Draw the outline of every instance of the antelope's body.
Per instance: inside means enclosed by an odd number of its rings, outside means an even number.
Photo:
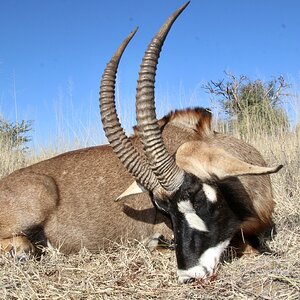
[[[132,176],[128,173],[109,145],[105,145],[68,152],[25,168],[16,171],[0,181],[0,243],[7,244],[6,240],[19,235],[35,245],[47,246],[47,242],[66,253],[75,252],[85,247],[92,251],[96,251],[108,245],[110,241],[119,241],[127,238],[144,240],[160,234],[170,239],[170,220],[153,205],[149,195],[145,193],[130,196],[121,201],[115,201],[133,182]],[[171,113],[159,121],[165,145],[171,154],[175,154],[179,146],[189,141],[202,141],[214,147],[218,146],[228,151],[234,156],[253,164],[265,165],[263,158],[255,148],[233,137],[213,132],[210,128],[211,122],[210,114],[204,110],[194,109],[189,109]],[[228,192],[229,203],[234,202],[238,209],[237,214],[243,221],[241,227],[246,235],[256,235],[271,224],[272,213],[274,204],[269,176],[243,176],[226,180],[219,186]],[[135,135],[132,139],[135,146],[141,151],[141,145]]]

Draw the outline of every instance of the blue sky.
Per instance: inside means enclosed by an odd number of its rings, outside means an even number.
[[[95,136],[101,132],[98,103],[99,82],[103,69],[120,42],[138,25],[139,30],[124,54],[118,73],[118,91],[121,114],[127,127],[134,123],[135,88],[138,70],[145,49],[152,37],[171,13],[185,2],[176,0],[112,0],[108,1],[94,0],[81,1],[77,0],[54,0],[50,1],[26,0],[0,0],[0,111],[5,118],[12,121],[24,119],[34,120],[34,130],[33,137],[35,145],[46,145],[58,134],[76,135],[90,145],[99,141]],[[217,0],[193,0],[175,23],[165,43],[158,67],[156,97],[158,111],[160,115],[171,109],[189,106],[211,106],[209,96],[201,89],[201,85],[210,80],[223,79],[225,70],[238,74],[244,74],[253,79],[258,78],[267,80],[282,74],[296,82],[300,80],[300,0],[252,0],[247,1],[229,0],[225,1]]]

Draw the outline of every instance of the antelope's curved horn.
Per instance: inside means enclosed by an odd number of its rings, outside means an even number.
[[[171,27],[177,18],[190,2],[187,2],[171,15],[151,41],[144,55],[140,69],[137,87],[136,104],[137,123],[139,132],[144,148],[146,155],[155,174],[163,188],[171,193],[177,190],[182,183],[183,179],[183,172],[176,164],[172,156],[167,151],[164,144],[159,126],[158,127],[155,109],[154,96],[154,90],[156,70],[160,52],[166,37]]]
[[[122,128],[117,115],[115,103],[115,85],[116,75],[120,59],[126,47],[138,29],[137,27],[123,42],[119,47],[107,65],[102,76],[100,87],[100,112],[104,130],[107,138],[114,151],[125,167],[146,189],[151,191],[155,194],[160,192],[162,189],[155,175],[148,164],[147,164],[134,147]]]

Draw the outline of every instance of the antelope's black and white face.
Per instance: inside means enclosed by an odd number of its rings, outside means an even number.
[[[185,174],[184,181],[172,200],[167,202],[159,199],[153,199],[158,208],[168,213],[172,220],[174,235],[178,270],[177,271],[179,283],[184,283],[197,278],[205,279],[211,277],[215,271],[221,255],[230,242],[230,240],[239,227],[239,222],[226,203],[216,185],[212,183],[203,183],[200,179],[193,175],[189,174]]]

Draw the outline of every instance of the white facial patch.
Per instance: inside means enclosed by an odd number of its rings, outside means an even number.
[[[190,201],[182,201],[178,203],[178,208],[181,213],[183,213],[190,227],[198,230],[208,232],[208,230],[205,223],[204,222],[196,213]]]
[[[218,263],[219,263],[220,257],[223,252],[228,245],[230,241],[231,240],[226,240],[222,242],[221,242],[216,246],[208,249],[200,256],[199,261],[199,265],[193,267],[186,270],[181,270],[179,269],[177,270],[178,280],[179,283],[184,283],[188,281],[190,279],[205,279],[213,275]]]
[[[213,203],[217,202],[217,193],[215,189],[214,188],[207,184],[203,184],[203,191],[205,194],[208,200]]]
[[[228,245],[230,241],[231,240],[226,240],[213,247],[212,247],[206,250],[201,256],[199,260],[200,265],[204,267],[205,267],[209,274],[209,276],[213,274],[214,270],[218,263],[221,255],[225,249]]]

